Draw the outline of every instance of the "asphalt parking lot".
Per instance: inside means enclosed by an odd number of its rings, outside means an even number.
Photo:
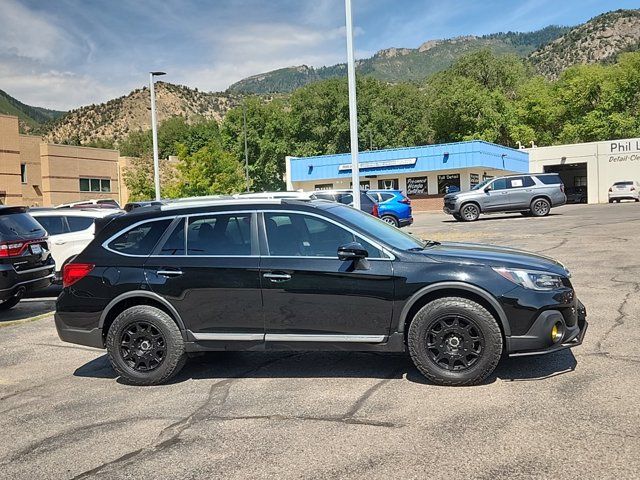
[[[49,314],[36,321],[0,322],[0,470],[2,478],[369,478],[639,478],[640,466],[640,237],[640,204],[627,203],[618,205],[565,206],[540,219],[517,216],[489,216],[475,223],[459,223],[440,213],[418,214],[412,232],[425,238],[492,243],[531,250],[560,259],[573,273],[573,282],[588,311],[589,331],[582,347],[541,357],[504,360],[485,384],[467,388],[436,387],[425,382],[406,356],[363,353],[216,353],[193,359],[171,384],[157,387],[132,387],[118,382],[103,351],[59,342]],[[39,303],[35,301],[19,305],[13,314],[22,320],[29,319]]]

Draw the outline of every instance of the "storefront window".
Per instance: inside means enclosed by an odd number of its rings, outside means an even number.
[[[470,176],[470,185],[471,189],[472,189],[479,184],[479,174],[471,173]]]
[[[438,175],[438,193],[443,194],[452,193],[460,191],[460,174],[447,174],[445,175]]]
[[[398,184],[398,179],[380,179],[382,180],[378,180],[378,189],[395,190],[399,189],[398,188],[399,182]]]
[[[408,177],[406,180],[406,191],[407,195],[419,195],[428,194],[428,177],[425,176],[421,177]]]
[[[363,190],[368,190],[371,188],[370,181],[366,180],[367,181],[360,181],[360,189]],[[354,187],[353,186],[353,182],[350,182],[350,188]]]
[[[314,186],[314,190],[329,190],[333,189],[333,184],[329,183],[330,184],[319,184]]]

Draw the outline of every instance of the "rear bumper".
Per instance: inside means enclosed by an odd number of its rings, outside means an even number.
[[[414,220],[413,217],[410,217],[406,218],[399,218],[398,220],[400,228],[401,227],[408,226],[412,224],[413,224]]]
[[[97,327],[85,329],[69,325],[65,320],[68,313],[63,316],[58,313],[54,315],[56,329],[59,337],[62,341],[96,348],[105,348],[103,336],[102,328]]]
[[[607,195],[609,199],[631,199],[635,200],[639,198],[640,198],[640,193],[636,192],[611,192]]]
[[[512,336],[507,339],[507,350],[510,357],[537,355],[551,353],[581,345],[586,333],[588,326],[586,319],[586,310],[580,301],[576,301],[576,308],[577,322],[572,326],[567,326],[563,314],[557,310],[548,310],[541,313],[526,334],[521,336]],[[550,332],[554,324],[559,323],[563,324],[564,332],[562,339],[554,344],[551,340]]]
[[[0,271],[0,301],[4,301],[11,298],[21,292],[25,292],[33,290],[42,289],[47,287],[53,282],[55,266],[53,264],[22,272],[16,272],[12,265],[4,265],[10,267]]]

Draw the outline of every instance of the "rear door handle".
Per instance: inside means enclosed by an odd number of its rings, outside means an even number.
[[[174,277],[182,275],[184,273],[180,270],[158,270],[157,273],[159,275],[169,277]]]
[[[291,275],[286,273],[276,273],[268,272],[263,274],[263,277],[268,279],[273,282],[282,282],[287,281],[291,279]]]

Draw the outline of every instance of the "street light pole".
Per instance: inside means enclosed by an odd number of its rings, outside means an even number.
[[[244,141],[245,167],[246,185],[246,192],[250,192],[250,180],[249,173],[248,154],[247,135],[246,112],[246,103],[243,98],[243,119]]]
[[[358,135],[357,114],[355,73],[353,39],[351,0],[345,0],[346,28],[347,52],[348,82],[349,109],[350,129],[350,136],[352,168],[353,207],[360,210],[361,205],[359,192],[360,188],[359,175],[358,148]]]
[[[155,200],[157,201],[161,200],[160,189],[159,166],[158,151],[157,126],[154,83],[154,76],[158,76],[165,75],[165,72],[155,71],[157,72],[150,72],[150,86],[151,108],[152,137],[153,141],[153,150],[154,172]]]

